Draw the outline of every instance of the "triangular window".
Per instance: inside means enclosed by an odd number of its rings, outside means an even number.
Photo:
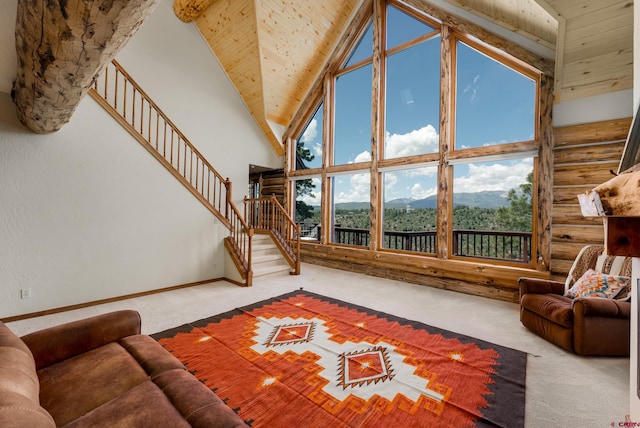
[[[415,18],[390,5],[387,8],[387,33],[386,48],[390,49],[429,33],[436,30]]]
[[[346,68],[352,65],[372,57],[373,49],[373,27],[371,23],[370,23],[365,31],[363,35],[358,42],[356,47],[344,66],[343,68]]]

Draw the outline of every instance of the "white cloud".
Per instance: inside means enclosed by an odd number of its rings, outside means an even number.
[[[312,119],[311,121],[300,138],[300,139],[305,145],[314,141],[318,134],[317,125],[317,121],[316,119]]]
[[[309,195],[305,195],[298,199],[309,205],[315,205],[319,206],[321,203],[321,179],[316,177],[311,179],[314,186],[312,192],[313,196]]]
[[[341,179],[336,178],[335,182],[336,188],[335,199],[335,203],[354,202],[365,202],[370,200],[370,174],[366,173],[367,174],[355,174],[349,177],[348,188],[342,188],[347,184]]]
[[[472,103],[477,99],[477,94],[479,85],[478,82],[480,78],[480,75],[476,75],[473,79],[472,83],[466,86],[462,92],[463,95],[467,95],[467,93],[471,92],[470,96],[469,97],[469,102]]]
[[[358,154],[353,162],[349,162],[351,163],[366,162],[371,160],[371,153],[368,151],[363,151],[362,153]]]
[[[405,134],[394,134],[386,133],[385,158],[393,158],[409,156],[428,153],[438,152],[439,140],[438,134],[433,125],[429,124],[417,130],[411,131]]]
[[[429,166],[427,167],[417,168],[405,171],[402,172],[403,176],[411,178],[416,177],[436,177],[438,168],[437,166]]]
[[[415,183],[410,189],[411,197],[415,199],[424,199],[430,196],[437,194],[437,187],[430,188],[424,189],[420,183]]]
[[[384,175],[384,200],[387,201],[395,199],[399,197],[398,189],[394,187],[399,183],[399,178],[397,174],[390,172],[385,172]]]
[[[468,166],[468,174],[462,177],[458,177],[454,178],[454,193],[488,191],[507,191],[513,188],[517,188],[521,184],[526,182],[526,178],[533,168],[533,162],[531,158],[522,160],[502,162],[470,164]],[[453,168],[461,168],[461,166],[456,166]]]

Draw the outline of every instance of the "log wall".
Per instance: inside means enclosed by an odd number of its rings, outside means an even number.
[[[612,171],[617,171],[626,139],[631,123],[629,118],[559,128],[555,129],[555,143],[553,153],[553,197],[551,239],[551,277],[558,280],[564,280],[578,252],[586,244],[604,244],[604,233],[603,220],[598,218],[586,218],[582,216],[578,201],[577,195],[593,188],[612,178]]]
[[[364,248],[331,246],[316,243],[302,242],[301,247],[301,255],[304,262],[386,278],[485,297],[513,302],[518,302],[517,280],[522,277],[548,278],[548,272],[542,272],[531,269],[485,264],[480,262],[461,260],[445,260],[420,255],[400,254],[382,251],[375,251]]]

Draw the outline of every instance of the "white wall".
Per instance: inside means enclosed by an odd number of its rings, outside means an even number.
[[[223,177],[229,177],[233,183],[234,201],[239,202],[247,193],[249,164],[282,169],[283,160],[277,157],[254,120],[250,118],[249,111],[194,24],[184,24],[176,18],[172,9],[173,0],[162,0],[155,12],[123,50],[117,55],[117,59],[123,66]]]
[[[627,118],[633,116],[633,91],[630,89],[593,96],[562,102],[554,105],[553,110],[553,126],[558,127],[582,124],[622,118]]]
[[[0,318],[219,277],[224,273],[224,252],[222,241],[227,231],[191,194],[89,97],[82,101],[71,121],[58,132],[50,135],[35,135],[20,125],[8,95],[0,92]],[[171,13],[172,0],[162,0],[160,5],[118,57],[123,65],[219,171],[234,182],[234,199],[239,200],[246,193],[249,164],[281,168],[281,161],[274,154],[233,87],[194,27],[180,22]],[[32,298],[20,299],[20,289],[32,288]]]

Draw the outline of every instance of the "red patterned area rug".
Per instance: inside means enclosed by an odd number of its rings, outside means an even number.
[[[305,291],[297,291],[153,335],[155,339],[182,361],[191,372],[209,387],[253,427],[519,427],[524,426],[524,410],[526,354],[518,351]]]

